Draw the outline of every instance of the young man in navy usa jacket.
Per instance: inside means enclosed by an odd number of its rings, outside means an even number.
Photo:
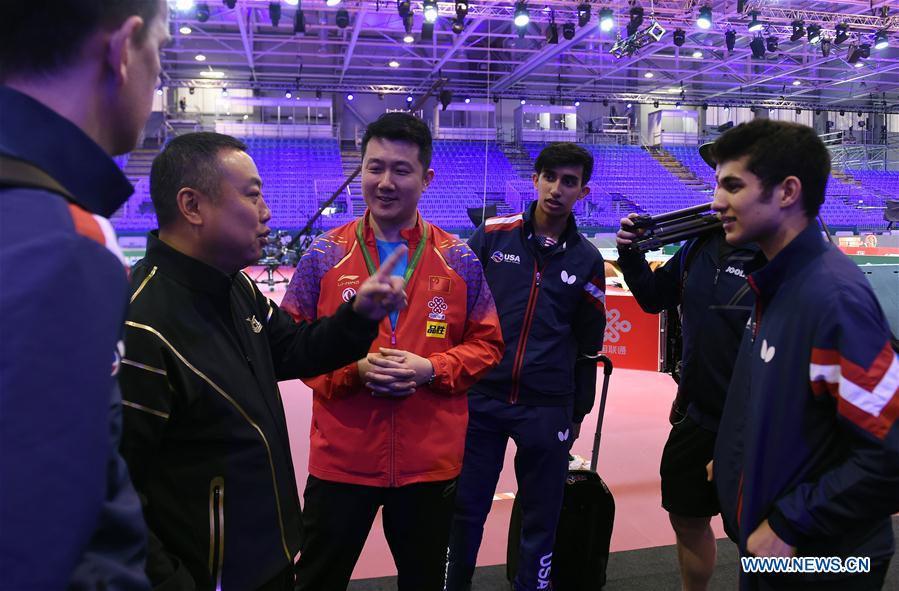
[[[855,263],[823,239],[814,219],[824,199],[830,168],[829,152],[812,129],[801,125],[761,119],[732,128],[712,145],[710,158],[717,163],[714,208],[723,220],[726,238],[733,245],[757,242],[769,262],[759,269],[747,268],[747,279],[756,296],[756,307],[746,327],[722,415],[714,455],[714,474],[726,530],[744,557],[836,557],[852,570],[851,556],[870,559],[870,572],[761,574],[741,571],[741,589],[880,589],[895,545],[889,516],[899,509],[899,362],[891,347],[889,327],[875,295]]]
[[[469,422],[450,544],[446,589],[453,591],[469,588],[486,520],[501,470],[508,438],[513,438],[517,447],[515,466],[522,509],[522,524],[519,569],[513,586],[516,591],[543,589],[549,587],[552,552],[568,466],[568,451],[595,399],[596,362],[585,362],[575,369],[577,358],[595,354],[601,349],[605,325],[605,288],[603,259],[595,247],[579,234],[571,211],[575,203],[589,194],[587,185],[593,169],[593,156],[573,143],[557,143],[547,146],[536,159],[533,180],[538,199],[524,212],[513,216],[488,219],[474,234],[469,244],[484,266],[486,277],[495,298],[505,344],[503,360],[469,391]]]

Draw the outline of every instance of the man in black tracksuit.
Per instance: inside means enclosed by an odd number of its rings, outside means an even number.
[[[469,588],[486,520],[501,470],[507,441],[511,436],[517,447],[515,466],[522,509],[522,525],[519,568],[513,587],[517,591],[548,588],[556,525],[560,513],[568,462],[568,451],[594,401],[596,373],[595,362],[574,366],[578,356],[593,355],[601,349],[605,325],[605,288],[603,259],[595,247],[579,234],[571,210],[589,191],[587,184],[593,169],[593,158],[586,150],[568,142],[548,145],[537,158],[533,178],[538,198],[527,211],[513,216],[487,219],[468,242],[484,266],[486,277],[495,298],[505,343],[503,361],[469,391],[469,423],[450,544],[446,589],[453,591]]]
[[[716,544],[709,520],[720,511],[714,485],[707,479],[706,466],[711,460],[719,421],[744,327],[752,309],[754,297],[745,278],[744,265],[760,256],[756,245],[732,246],[725,241],[723,230],[689,240],[666,263],[653,272],[642,253],[627,248],[637,235],[629,231],[633,224],[633,214],[621,220],[622,229],[618,233],[619,261],[626,283],[643,310],[653,314],[679,306],[682,329],[682,367],[678,390],[678,402],[686,407],[686,414],[672,419],[673,426],[663,452],[660,469],[662,482],[662,505],[667,511],[676,536],[683,588],[688,591],[705,589],[713,572],[716,558]]]
[[[135,266],[121,374],[124,414],[122,450],[141,498],[151,538],[146,570],[155,588],[179,591],[225,589],[293,591],[293,561],[299,550],[301,529],[300,508],[285,419],[277,381],[333,371],[366,354],[388,309],[402,304],[402,280],[386,279],[395,258],[389,260],[332,316],[300,324],[265,297],[241,269],[259,259],[266,240],[271,213],[263,199],[257,169],[242,142],[216,133],[193,133],[174,138],[153,162],[151,192],[161,229],[149,236],[146,257]]]

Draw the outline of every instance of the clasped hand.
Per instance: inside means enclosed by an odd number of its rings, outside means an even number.
[[[358,361],[358,368],[359,374],[366,387],[376,396],[399,397],[405,397],[411,395],[417,387],[429,381],[433,373],[433,365],[428,359],[407,351],[385,348],[380,348],[379,353],[371,353],[365,358]]]

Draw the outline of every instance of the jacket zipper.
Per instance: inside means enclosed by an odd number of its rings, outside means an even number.
[[[214,591],[220,591],[222,586],[223,557],[224,553],[224,477],[215,477],[210,484],[209,518],[210,522],[209,569]]]
[[[509,402],[513,404],[517,403],[519,391],[520,372],[527,340],[533,317],[533,314],[540,285],[542,271],[545,266],[538,268],[536,259],[534,262],[534,269],[535,273],[530,292],[525,316],[513,365],[512,376],[513,387],[510,395]]]

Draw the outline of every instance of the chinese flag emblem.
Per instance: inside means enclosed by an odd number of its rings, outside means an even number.
[[[450,293],[451,291],[451,281],[449,277],[431,275],[429,278],[428,290],[437,292]]]

